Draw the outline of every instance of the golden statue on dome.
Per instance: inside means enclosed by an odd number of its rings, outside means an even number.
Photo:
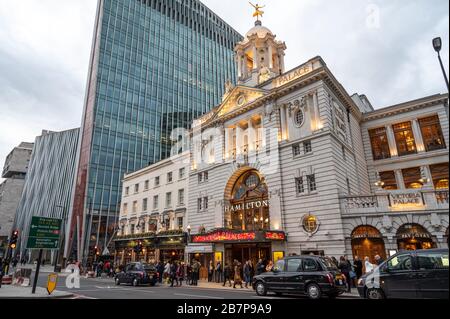
[[[257,18],[257,21],[259,21],[259,17],[262,17],[264,15],[264,11],[263,11],[259,9],[265,8],[265,4],[264,6],[260,6],[258,3],[255,5],[250,2],[249,1],[250,5],[252,5],[255,9],[256,10],[252,16]]]

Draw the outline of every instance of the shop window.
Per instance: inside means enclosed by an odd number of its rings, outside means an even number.
[[[423,187],[423,185],[421,181],[422,179],[421,171],[420,167],[415,167],[417,168],[411,168],[402,170],[403,177],[406,189],[419,189]]]
[[[391,158],[390,150],[389,145],[386,129],[387,128],[381,128],[375,129],[369,131],[369,134],[371,142],[373,156],[374,160],[380,160],[384,159]]]
[[[397,182],[396,180],[396,176],[394,171],[387,171],[385,172],[381,172],[380,175],[380,180],[383,184],[383,189],[386,190],[397,190],[398,188]]]
[[[417,150],[411,122],[405,122],[393,126],[394,133],[397,146],[398,154],[399,156],[403,156],[417,153]]]
[[[421,128],[422,136],[426,151],[432,151],[436,150],[445,149],[446,147],[444,136],[442,130],[439,119],[437,115],[425,118],[419,120],[420,128]]]
[[[431,165],[430,168],[431,173],[435,189],[440,190],[447,190],[449,187],[449,163],[442,163],[444,164]]]

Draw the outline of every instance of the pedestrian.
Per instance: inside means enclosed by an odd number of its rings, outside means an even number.
[[[232,271],[230,266],[227,262],[225,265],[223,274],[224,278],[223,287],[225,287],[227,282],[229,282],[229,286],[232,287],[231,277]]]
[[[365,257],[365,273],[369,273],[373,271],[375,267],[374,266],[370,261],[370,258],[369,257]]]
[[[188,285],[192,285],[192,281],[193,277],[192,276],[192,269],[191,264],[188,263],[186,266],[186,284]]]
[[[265,266],[262,259],[259,259],[259,260],[256,266],[256,275],[258,276],[262,274],[265,270]]]
[[[274,265],[272,261],[269,261],[266,267],[266,272],[272,272],[274,267]]]
[[[249,287],[248,288],[249,282],[251,286],[251,261],[247,261],[244,266],[243,272],[244,274],[245,288],[248,289]]]
[[[355,256],[354,259],[353,266],[356,276],[357,280],[358,280],[362,277],[363,267],[362,261],[360,260],[359,256]]]
[[[17,256],[13,258],[12,262],[13,268],[16,268],[19,261],[18,257]]]
[[[162,284],[163,280],[164,269],[164,265],[162,261],[160,260],[158,263],[157,268],[158,276],[159,274],[158,279],[159,283]]]
[[[350,292],[351,292],[351,283],[350,274],[351,268],[350,270],[349,264],[343,256],[342,257],[341,255],[340,260],[338,267],[343,275],[345,276],[347,284],[347,291]]]
[[[331,259],[335,266],[338,267],[339,265],[339,263],[335,257],[333,257],[335,256],[331,257]]]
[[[242,290],[243,288],[243,284],[241,274],[241,264],[239,261],[235,260],[234,265],[234,283],[233,288],[236,289],[236,285],[240,285]]]
[[[212,259],[209,264],[208,271],[208,281],[209,283],[212,282],[215,268]]]
[[[183,261],[182,263],[180,263],[177,269],[176,274],[178,280],[178,284],[181,288],[184,278],[185,274],[185,265]]]
[[[201,266],[199,262],[198,262],[194,259],[192,263],[192,278],[193,276],[192,285],[194,286],[198,286],[198,282],[199,276],[200,266]]]
[[[377,254],[375,257],[376,265],[380,266],[384,261],[384,260],[381,256]]]
[[[177,282],[176,286],[179,286],[179,283],[177,275],[178,267],[178,265],[176,261],[175,261],[171,264],[170,273],[170,278],[171,286],[169,287],[174,287],[175,280]]]
[[[215,269],[216,277],[216,283],[220,283],[222,280],[223,271],[222,266],[220,261],[218,261]]]

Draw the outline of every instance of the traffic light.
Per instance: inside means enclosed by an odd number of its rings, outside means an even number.
[[[10,241],[9,247],[14,250],[15,248],[16,250],[18,238],[19,234],[19,231],[17,230],[15,230],[12,234]]]

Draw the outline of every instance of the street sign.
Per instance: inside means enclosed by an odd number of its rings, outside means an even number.
[[[60,219],[45,218],[39,217],[33,217],[31,222],[27,246],[28,249],[48,249],[53,250],[59,248],[59,242],[61,231],[61,226],[62,220]]]
[[[57,282],[58,276],[57,274],[50,274],[48,277],[47,287],[47,291],[49,294],[50,295],[53,293],[57,286]]]

